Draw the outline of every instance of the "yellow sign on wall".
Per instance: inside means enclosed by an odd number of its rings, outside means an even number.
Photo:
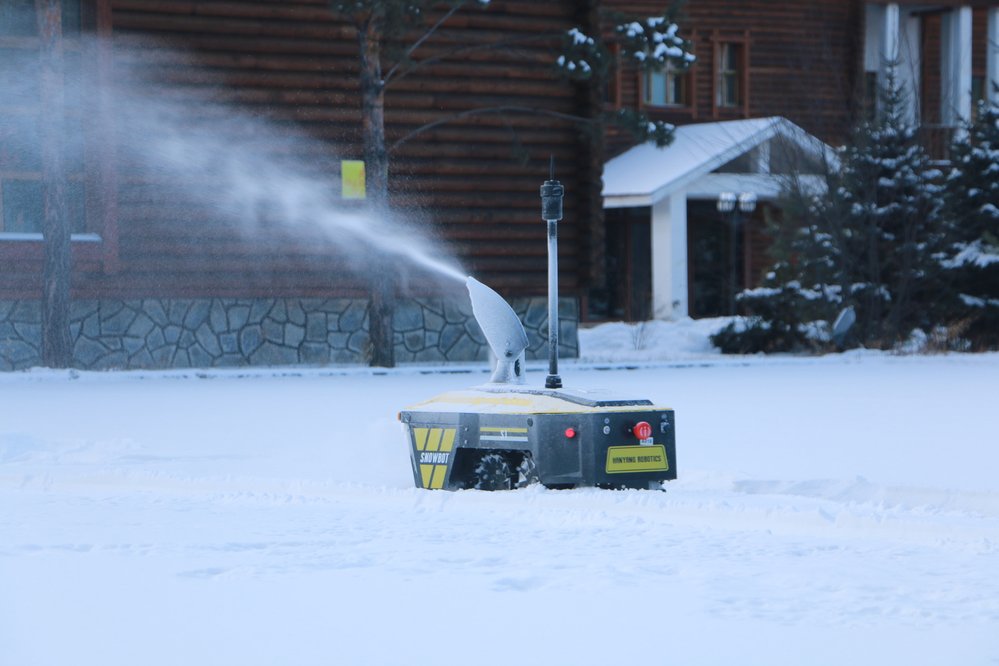
[[[366,199],[365,167],[365,163],[360,160],[341,160],[341,169],[342,195],[343,199]]]

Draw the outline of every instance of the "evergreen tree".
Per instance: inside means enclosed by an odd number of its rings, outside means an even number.
[[[852,335],[853,344],[887,348],[905,339],[915,329],[931,330],[947,313],[946,271],[943,263],[948,236],[941,217],[942,174],[932,166],[926,153],[917,142],[915,127],[907,120],[905,94],[890,76],[881,96],[877,117],[858,126],[850,143],[839,151],[839,165],[830,165],[825,176],[825,192],[816,195],[796,180],[788,187],[782,206],[790,223],[775,237],[774,252],[776,261],[764,289],[741,293],[740,302],[754,315],[747,324],[728,327],[713,340],[724,350],[756,351],[743,344],[750,338],[765,342],[760,351],[793,351],[828,340],[829,323],[843,307],[852,307],[858,319]]]
[[[761,287],[744,291],[737,296],[740,306],[750,314],[746,319],[734,321],[711,339],[725,353],[785,352],[820,351],[828,340],[828,324],[842,306],[842,293],[838,280],[842,249],[823,223],[839,219],[827,209],[831,200],[815,197],[799,184],[787,192],[782,205],[783,216],[769,222],[768,230],[773,242],[770,253],[776,258]]]
[[[889,347],[907,337],[913,329],[930,330],[946,318],[949,302],[944,263],[948,235],[947,229],[941,214],[942,200],[941,172],[931,166],[927,153],[917,141],[916,128],[907,120],[904,92],[890,80],[882,95],[880,112],[875,123],[862,126],[854,142],[845,149],[836,191],[829,193],[836,199],[834,207],[840,220],[829,220],[828,228],[837,238],[840,285],[845,301],[857,308],[860,341],[869,346]]]
[[[946,181],[947,214],[953,221],[953,257],[949,264],[954,270],[954,286],[960,295],[963,317],[967,327],[962,333],[975,348],[999,348],[999,104],[980,101],[975,119],[967,129],[967,135],[952,145],[952,169]]]

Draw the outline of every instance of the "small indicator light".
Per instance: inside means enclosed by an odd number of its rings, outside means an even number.
[[[574,438],[577,434],[575,429],[571,427],[570,427],[565,430],[565,436],[570,439]]]
[[[650,423],[643,421],[639,421],[632,429],[633,434],[637,439],[642,440],[647,439],[652,436],[652,429]]]

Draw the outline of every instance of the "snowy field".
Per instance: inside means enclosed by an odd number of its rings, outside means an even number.
[[[409,367],[375,374],[367,369],[132,373],[0,372],[0,666],[440,664],[812,664],[999,665],[999,356],[894,356],[862,352],[821,358],[723,358],[709,351],[700,322],[669,327],[604,327],[583,333],[583,362],[562,364],[564,383],[640,394],[677,409],[678,478],[665,492],[527,489],[504,493],[417,491],[396,414],[401,407],[438,393],[486,382],[484,372],[428,373]],[[528,381],[542,382],[540,367]]]

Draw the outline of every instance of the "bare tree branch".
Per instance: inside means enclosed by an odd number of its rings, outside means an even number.
[[[461,8],[465,5],[464,0],[454,5],[431,27],[405,51],[399,60],[390,70],[384,78],[383,85],[387,85],[393,78],[396,72],[405,61],[428,39],[448,20]]]
[[[491,50],[532,43],[552,38],[551,34],[541,34],[504,40],[452,49],[435,56],[411,63],[405,69],[399,69],[402,63],[397,64],[386,78],[385,85],[387,89],[391,83],[398,82],[410,74],[430,65],[474,52]]]
[[[595,119],[538,108],[514,106],[499,106],[473,109],[453,114],[434,122],[424,125],[413,130],[394,142],[386,151],[390,154],[416,136],[440,126],[466,118],[481,115],[512,113],[535,115],[549,117],[576,123],[592,124]]]

